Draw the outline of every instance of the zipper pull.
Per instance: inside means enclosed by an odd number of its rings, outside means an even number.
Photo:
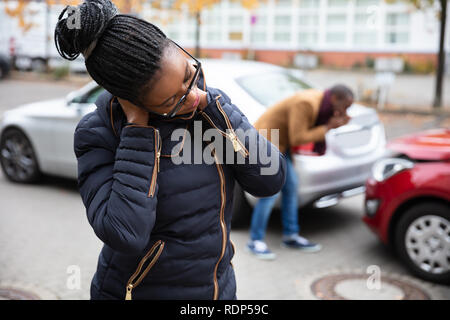
[[[132,293],[133,285],[131,284],[129,284],[126,289],[126,296],[125,300],[132,300]]]
[[[159,150],[157,153],[157,172],[161,171],[160,170],[160,157],[161,153]]]
[[[232,142],[233,146],[235,152],[238,152],[242,150],[242,148],[238,141],[238,139],[235,133],[233,132],[229,134],[231,142]]]

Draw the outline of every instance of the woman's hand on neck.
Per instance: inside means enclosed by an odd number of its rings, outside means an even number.
[[[127,122],[146,126],[148,125],[149,116],[148,112],[126,100],[119,98],[117,98],[127,118]]]

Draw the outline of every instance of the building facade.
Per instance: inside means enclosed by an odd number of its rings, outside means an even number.
[[[245,58],[250,51],[257,60],[287,65],[292,64],[295,54],[306,53],[318,56],[322,65],[341,67],[350,67],[367,63],[371,59],[382,56],[399,56],[412,63],[436,63],[439,39],[439,22],[436,9],[420,11],[401,1],[391,5],[382,0],[273,0],[261,1],[258,7],[251,10],[243,9],[239,2],[225,0],[214,6],[203,11],[201,15],[200,44],[203,56],[218,58],[232,53]],[[187,13],[157,12],[154,9],[144,13],[144,18],[157,24],[174,40],[189,48],[195,48],[196,19]],[[450,35],[447,29],[447,50],[450,46]]]

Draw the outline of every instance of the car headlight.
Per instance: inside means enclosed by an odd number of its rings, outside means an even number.
[[[395,158],[388,158],[377,161],[374,165],[372,169],[372,176],[376,181],[381,182],[404,170],[410,169],[414,167],[414,162],[405,159]]]

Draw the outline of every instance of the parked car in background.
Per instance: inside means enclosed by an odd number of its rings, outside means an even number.
[[[398,255],[414,274],[426,280],[444,283],[450,283],[450,129],[436,129],[399,138],[389,143],[388,148],[393,151],[395,157],[388,158],[381,160],[374,165],[371,176],[366,183],[365,215],[363,220],[380,238],[383,243],[393,247]]]
[[[0,54],[0,80],[6,77],[9,73],[11,66],[10,59],[5,55]]]
[[[6,112],[0,125],[0,158],[5,175],[12,181],[21,182],[30,182],[35,180],[43,173],[73,178],[77,178],[77,165],[73,150],[73,135],[75,128],[81,117],[95,109],[94,103],[103,90],[92,81],[84,87],[70,94],[65,98],[33,103]],[[301,146],[293,149],[293,156],[295,167],[301,182],[298,190],[300,207],[312,204],[320,208],[337,204],[341,198],[350,196],[364,192],[364,184],[370,173],[370,169],[377,160],[384,156],[386,139],[383,126],[374,110],[354,103],[348,110],[351,120],[347,125],[329,131],[326,136],[327,150],[321,157],[309,151],[310,146]],[[214,60],[202,60],[207,85],[219,88],[226,92],[252,123],[270,106],[276,102],[299,91],[314,87],[299,70],[292,70],[265,63],[248,61]],[[233,225],[246,224],[250,218],[251,206],[256,200],[253,196],[244,193],[238,185],[235,191]]]

